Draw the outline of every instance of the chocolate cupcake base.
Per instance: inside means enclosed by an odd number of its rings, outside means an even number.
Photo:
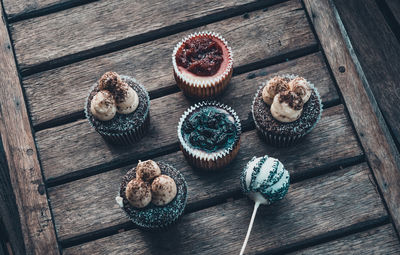
[[[130,130],[124,133],[116,134],[110,133],[106,133],[99,131],[97,132],[107,141],[114,144],[127,145],[128,145],[132,144],[138,141],[148,132],[150,124],[150,114],[147,114],[144,121],[140,126],[133,130]]]
[[[299,119],[293,122],[287,123],[283,123],[275,120],[270,112],[270,107],[262,100],[262,91],[267,82],[257,90],[257,91],[253,100],[252,107],[252,116],[257,130],[268,144],[277,147],[287,147],[297,143],[314,128],[319,121],[322,115],[322,104],[320,96],[314,85],[310,83],[309,84],[312,89],[313,90],[309,100],[304,104],[303,111]],[[282,75],[285,77],[292,79],[298,76],[292,75]]]
[[[182,174],[173,167],[163,162],[157,162],[161,170],[161,173],[170,176],[175,181],[177,188],[177,195],[171,202],[164,206],[157,206],[151,203],[144,208],[136,208],[130,205],[126,197],[125,192],[127,184],[133,179],[136,178],[136,168],[129,171],[127,173],[123,178],[120,188],[119,196],[122,198],[122,208],[133,223],[141,229],[155,231],[163,231],[168,229],[172,226],[175,225],[182,216],[187,202],[187,184]]]

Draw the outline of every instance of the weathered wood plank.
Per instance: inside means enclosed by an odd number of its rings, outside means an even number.
[[[279,158],[291,172],[292,176],[297,177],[307,175],[314,170],[353,157],[359,157],[362,153],[352,129],[351,124],[344,114],[344,106],[336,106],[326,110],[320,124],[316,128],[302,143],[293,147],[278,150],[265,144],[257,134],[255,130],[244,133],[242,137],[241,149],[235,161],[224,171],[212,174],[202,173],[193,170],[187,163],[180,151],[153,159],[172,164],[184,174],[188,185],[189,192],[188,204],[194,204],[203,200],[207,200],[217,197],[225,196],[239,189],[238,177],[246,163],[255,155],[260,156],[267,154]],[[100,229],[117,225],[128,221],[114,200],[121,178],[132,165],[114,170],[54,187],[49,189],[49,196],[59,239],[67,239],[74,236],[92,232]]]
[[[100,164],[116,163],[130,159],[135,160],[132,156],[141,157],[146,153],[177,142],[176,127],[180,117],[191,102],[180,93],[170,95],[152,100],[151,105],[151,128],[149,134],[137,146],[125,147],[117,147],[108,145],[90,126],[86,120],[82,120],[37,132],[36,137],[41,157],[41,161],[46,179],[53,178],[78,170],[96,167]],[[263,80],[277,73],[294,73],[305,76],[315,84],[320,92],[324,101],[330,101],[338,98],[333,84],[320,54],[319,53],[259,70],[252,75],[244,74],[234,77],[231,81],[227,92],[222,96],[221,101],[229,104],[236,110],[242,120],[248,119],[253,96]]]
[[[297,254],[311,255],[316,254],[334,254],[338,255],[357,254],[383,254],[387,255],[394,254],[400,254],[400,244],[392,225],[388,224],[383,226],[378,227],[362,232],[348,236],[326,243],[325,243],[295,252],[291,253],[292,255]]]
[[[59,254],[54,226],[52,222],[46,194],[36,149],[33,137],[22,90],[20,83],[14,56],[3,12],[0,11],[0,74],[0,134],[7,162],[12,187],[14,191],[15,199],[19,214],[15,214],[14,217],[19,217],[19,221],[21,225],[25,249],[28,254]],[[0,10],[2,9],[2,4],[0,1]]]
[[[400,90],[398,86],[400,65],[400,43],[387,24],[375,1],[371,0],[363,1],[355,1],[335,0],[335,4],[351,41],[362,68],[369,83],[371,89],[385,119],[393,132],[394,137],[400,145],[400,108],[397,103],[400,101]],[[399,6],[400,6],[400,1],[397,1]]]
[[[249,13],[247,18],[238,16],[177,34],[122,50],[55,69],[35,74],[24,78],[23,83],[27,96],[33,124],[37,125],[58,118],[64,118],[72,114],[83,110],[84,102],[90,87],[99,79],[99,75],[110,70],[114,70],[120,73],[133,76],[145,85],[150,93],[175,87],[175,81],[172,74],[171,53],[176,43],[189,33],[202,30],[219,31],[229,42],[234,51],[235,67],[242,67],[252,63],[261,61],[310,47],[316,47],[317,43],[307,21],[303,10],[292,11],[299,6],[291,1],[284,5],[280,5],[265,12],[261,10]]]
[[[321,1],[305,0],[306,8],[313,23],[331,68],[342,94],[353,123],[366,154],[367,158],[387,205],[394,222],[396,229],[400,230],[400,190],[400,157],[380,111],[374,98],[364,73],[360,66],[357,58],[353,52],[352,47],[342,23],[338,17],[336,10],[331,1],[327,0]],[[347,47],[351,48],[350,52]]]
[[[41,1],[35,0],[3,0],[4,8],[8,19],[13,21],[17,19],[24,18],[34,15],[42,15],[51,11],[55,11],[60,10],[85,3],[96,0],[39,0]]]
[[[145,39],[155,37],[159,34],[165,34],[186,29],[229,16],[236,13],[240,13],[248,7],[252,9],[256,6],[266,6],[275,0],[262,2],[251,0],[230,1],[204,0],[200,6],[196,0],[184,1],[166,1],[154,0],[150,1],[112,0],[105,0],[84,5],[47,15],[10,24],[10,30],[13,36],[18,63],[22,71],[42,63],[54,63],[55,59],[71,60],[89,56],[103,51],[131,44]],[[296,0],[282,5],[297,8],[302,8]],[[279,9],[280,5],[270,9]]]
[[[391,12],[396,20],[399,26],[400,24],[400,2],[396,0],[385,0],[386,3],[390,9]]]
[[[382,217],[387,215],[380,198],[369,178],[369,169],[366,163],[317,178],[311,179],[292,185],[286,198],[282,201],[270,207],[263,207],[259,209],[245,254],[251,254],[263,252],[314,237],[318,235],[350,226],[357,223]],[[136,230],[128,231],[64,250],[64,254],[84,254],[88,252],[103,254],[131,254],[132,250],[139,254],[231,254],[238,253],[245,235],[254,203],[244,198],[185,215],[180,223],[176,227],[165,233],[159,234],[153,234]]]
[[[13,254],[21,255],[25,253],[25,247],[19,219],[19,214],[13,189],[11,182],[9,170],[5,152],[3,146],[2,140],[0,135],[0,202],[0,253],[1,255],[2,242],[4,242],[4,236],[8,236],[12,250]]]

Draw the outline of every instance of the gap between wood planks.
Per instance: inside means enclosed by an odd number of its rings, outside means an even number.
[[[258,1],[240,6],[233,7],[224,11],[219,12],[179,23],[127,38],[100,46],[51,60],[35,65],[24,70],[19,69],[22,76],[27,76],[36,73],[49,70],[84,60],[120,50],[133,46],[158,39],[181,32],[211,23],[233,17],[242,15],[249,12],[259,10],[270,6],[288,1],[289,0],[270,0],[266,1]]]
[[[54,178],[50,178],[46,180],[46,187],[53,187],[77,180],[91,176],[109,171],[130,165],[137,161],[138,159],[142,159],[153,158],[163,156],[175,152],[179,151],[179,143],[178,142],[161,147],[152,150],[141,154],[135,154],[135,157],[128,160],[125,159],[120,161],[112,162],[99,165],[79,170],[66,174]],[[243,133],[251,131],[255,129],[252,119],[242,120],[242,129]],[[340,100],[336,100],[332,101],[329,101],[323,105],[323,109],[325,109],[336,106],[340,104]]]
[[[297,243],[272,252],[277,254],[283,250],[291,251],[294,247],[303,248],[323,242],[326,242],[339,237],[352,234],[358,232],[380,225],[386,224],[389,220],[388,215],[379,219],[375,220],[358,223],[353,226],[335,231],[329,232],[324,235]],[[67,248],[119,233],[122,231],[126,231],[136,229],[135,225],[130,220],[125,222],[99,230],[79,235],[59,241],[62,248]],[[309,170],[306,174],[297,174],[295,173],[291,175],[291,184],[322,176],[342,169],[357,165],[365,162],[365,155],[361,155],[355,157],[349,158],[335,162]],[[215,197],[203,200],[187,205],[184,214],[188,214],[203,210],[226,202],[229,200],[235,200],[245,197],[240,190],[235,190]]]
[[[7,15],[8,23],[13,23],[15,22],[33,18],[48,15],[57,12],[75,7],[87,4],[98,1],[100,0],[71,0],[69,1],[55,4],[39,9],[35,9],[31,11],[21,12],[17,14],[13,14]]]
[[[311,45],[306,47],[292,51],[282,55],[276,56],[259,61],[247,64],[240,66],[234,68],[233,76],[235,76],[262,68],[296,59],[318,52],[318,45]],[[35,132],[54,127],[70,123],[85,118],[83,110],[81,111],[75,112],[69,115],[57,118],[38,124],[33,127]],[[154,90],[149,92],[150,99],[154,99],[172,94],[180,91],[178,87],[174,83],[174,85]],[[336,102],[328,102],[323,105],[328,106],[332,106],[338,103]]]
[[[375,0],[376,3],[378,7],[382,13],[387,23],[399,42],[400,44],[400,25],[399,23],[400,21],[396,20],[396,16],[394,15],[398,15],[399,18],[400,16],[399,12],[398,14],[392,12],[397,10],[391,10],[389,6],[388,5],[387,0]],[[400,7],[400,4],[398,4],[399,5]]]

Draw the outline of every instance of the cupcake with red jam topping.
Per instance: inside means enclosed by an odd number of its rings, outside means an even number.
[[[321,117],[322,113],[322,103],[318,92],[314,85],[309,82],[304,78],[293,75],[286,75],[284,76],[276,76],[269,80],[261,86],[257,92],[253,101],[252,108],[253,119],[258,130],[269,144],[279,147],[284,147],[289,146],[297,142],[314,128]]]
[[[187,109],[182,116],[178,125],[178,136],[181,150],[190,164],[197,168],[208,170],[220,169],[230,163],[236,156],[239,150],[240,144],[241,125],[239,119],[234,110],[227,106],[216,102],[203,101]]]
[[[188,36],[178,43],[173,52],[172,57],[174,76],[178,86],[187,96],[202,99],[214,97],[222,93],[227,86],[231,78],[233,70],[233,54],[231,49],[220,35],[212,32],[199,32]]]
[[[149,113],[150,103],[149,97],[146,89],[133,78],[128,76],[120,76],[114,72],[106,72],[91,90],[86,101],[85,110],[86,117],[93,128],[107,140],[114,143],[123,144],[131,144],[139,140],[145,134],[148,129],[150,121]]]
[[[137,166],[129,171],[123,178],[118,196],[116,197],[116,201],[132,221],[136,225],[144,229],[151,230],[158,230],[165,229],[175,223],[183,214],[187,200],[187,184],[182,174],[170,165],[160,162],[157,163],[151,159],[143,162],[139,161]]]

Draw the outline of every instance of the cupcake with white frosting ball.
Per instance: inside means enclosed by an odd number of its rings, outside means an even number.
[[[139,140],[145,133],[148,129],[150,122],[149,110],[150,106],[150,101],[146,89],[133,78],[128,76],[121,76],[114,72],[106,72],[92,88],[86,101],[85,110],[86,117],[93,128],[107,140],[114,143],[123,144],[130,144]]]
[[[282,147],[289,146],[297,142],[314,128],[321,117],[322,113],[322,103],[318,92],[314,85],[304,78],[293,75],[286,75],[282,76],[276,76],[261,85],[255,96],[253,101],[252,108],[253,119],[257,129],[263,136],[268,143],[278,147]]]
[[[116,197],[116,201],[132,221],[134,223],[141,228],[151,230],[158,230],[167,228],[177,221],[183,215],[187,200],[187,185],[183,176],[178,170],[167,164],[160,162],[156,162],[151,160],[141,162],[140,160],[136,167],[128,171],[123,178],[118,196]]]

